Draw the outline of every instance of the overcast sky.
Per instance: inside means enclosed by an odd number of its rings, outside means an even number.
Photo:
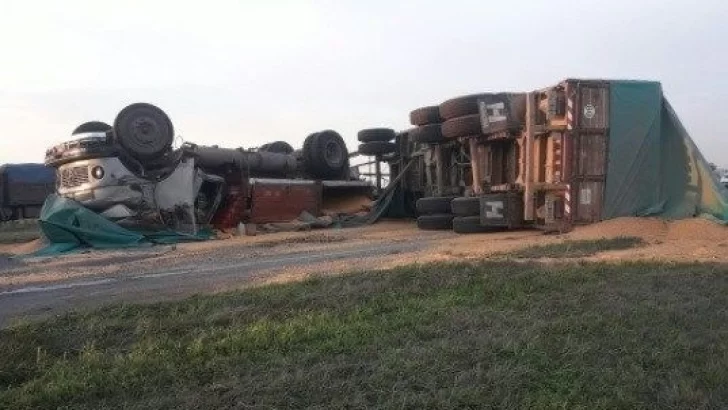
[[[112,122],[117,112],[129,103],[141,101],[157,104],[169,114],[179,135],[186,141],[234,147],[250,147],[281,138],[299,146],[308,133],[327,128],[338,130],[354,150],[357,129],[380,126],[406,128],[409,110],[462,94],[485,91],[526,91],[551,85],[566,77],[658,79],[689,132],[709,160],[728,166],[728,138],[725,134],[728,105],[728,4],[725,0],[687,1],[653,0],[631,1],[535,1],[425,1],[306,1],[246,0],[170,1],[41,1],[3,0],[0,6],[0,162],[41,162],[46,148],[69,138],[72,128],[89,119]]]

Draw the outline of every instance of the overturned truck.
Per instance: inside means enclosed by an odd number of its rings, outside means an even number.
[[[235,227],[241,222],[267,223],[294,219],[305,210],[316,215],[321,207],[322,195],[358,190],[367,192],[372,186],[351,176],[346,145],[339,134],[329,129],[307,136],[302,149],[296,150],[285,142],[279,141],[252,149],[231,149],[185,143],[178,148],[173,147],[175,136],[172,122],[162,110],[150,104],[139,103],[123,108],[112,125],[97,121],[84,123],[73,131],[71,140],[46,151],[46,164],[57,169],[57,193],[60,197],[74,200],[93,212],[126,228],[145,231],[164,229],[194,235],[202,226],[211,225],[221,229]]]

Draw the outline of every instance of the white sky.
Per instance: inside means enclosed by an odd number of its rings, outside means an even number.
[[[395,1],[298,1],[254,0],[162,1],[0,0],[0,162],[41,162],[46,148],[69,137],[71,130],[88,119],[110,122],[125,104],[141,101],[157,104],[170,115],[177,131],[186,141],[234,147],[250,147],[281,138],[298,146],[310,132],[328,128],[338,130],[354,150],[356,130],[376,126],[407,128],[409,111],[420,106],[436,104],[455,95],[484,91],[526,91],[547,86],[567,77],[657,79],[708,160],[728,166],[728,138],[723,137],[728,106],[728,2],[721,0],[672,1],[668,0],[550,1]]]

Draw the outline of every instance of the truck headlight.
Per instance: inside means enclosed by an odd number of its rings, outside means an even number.
[[[105,171],[103,167],[101,166],[96,166],[91,169],[91,174],[95,179],[99,180],[102,179],[105,175]]]

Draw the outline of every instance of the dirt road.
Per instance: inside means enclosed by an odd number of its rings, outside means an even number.
[[[34,244],[12,247],[0,247],[0,326],[4,326],[16,319],[61,313],[73,309],[81,309],[116,302],[147,302],[177,298],[199,293],[219,292],[262,283],[298,280],[312,274],[334,274],[352,270],[381,269],[404,264],[482,258],[528,246],[567,240],[620,236],[640,236],[648,245],[639,248],[598,254],[587,259],[603,261],[633,259],[716,262],[728,263],[728,228],[703,220],[668,222],[652,219],[627,218],[584,227],[566,235],[546,236],[537,231],[522,231],[460,236],[450,232],[418,231],[412,222],[386,222],[363,228],[263,235],[166,247],[145,248],[134,250],[67,255],[60,257],[11,260],[1,254],[27,253]]]

